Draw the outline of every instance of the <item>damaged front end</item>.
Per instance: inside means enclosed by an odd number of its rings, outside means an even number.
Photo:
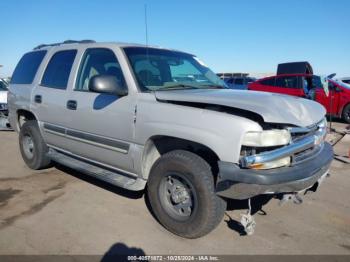
[[[217,194],[226,198],[239,199],[248,199],[255,196],[263,194],[277,194],[284,193],[293,194],[316,186],[327,175],[333,156],[333,150],[330,144],[324,141],[326,135],[327,125],[326,120],[323,120],[307,128],[290,128],[289,131],[290,136],[280,133],[280,142],[266,134],[262,139],[266,146],[262,147],[255,147],[254,143],[258,144],[256,137],[247,139],[250,143],[244,143],[247,145],[242,146],[242,154],[239,165],[227,162],[219,162],[219,173],[217,181]]]
[[[248,134],[244,139],[241,153],[241,157],[239,165],[226,162],[219,162],[219,172],[216,191],[218,195],[228,198],[237,199],[248,199],[248,209],[246,214],[241,214],[241,223],[247,235],[253,235],[256,224],[254,218],[251,213],[251,198],[263,194],[274,194],[281,200],[280,204],[291,201],[297,204],[302,203],[301,195],[305,194],[309,191],[316,191],[319,186],[328,174],[331,162],[333,159],[333,147],[324,140],[327,132],[327,123],[325,119],[307,128],[296,128],[278,129],[271,131],[263,131],[258,134]]]

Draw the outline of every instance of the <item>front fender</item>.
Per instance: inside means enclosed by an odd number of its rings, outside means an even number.
[[[140,103],[138,106],[138,114],[135,134],[136,142],[144,146],[149,138],[156,136],[169,136],[183,139],[195,142],[206,146],[215,152],[221,161],[225,161],[229,162],[238,163],[240,155],[241,144],[244,134],[248,131],[258,131],[262,130],[261,126],[257,123],[246,118],[220,112],[180,105],[158,102],[151,103]]]

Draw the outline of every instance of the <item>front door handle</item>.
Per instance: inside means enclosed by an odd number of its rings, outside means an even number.
[[[34,99],[35,103],[40,103],[38,104],[42,103],[42,96],[40,95],[35,95]]]
[[[73,100],[68,100],[66,105],[67,109],[72,110],[76,110],[77,108],[77,101]]]

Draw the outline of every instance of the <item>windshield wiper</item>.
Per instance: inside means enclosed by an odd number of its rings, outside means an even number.
[[[162,87],[156,90],[156,91],[173,90],[190,89],[213,89],[211,88],[218,89],[227,89],[227,88],[221,85],[212,84],[204,85],[200,85],[182,84],[174,84],[176,85],[171,85]]]
[[[199,89],[200,87],[198,86],[186,84],[177,84],[175,85],[171,85],[162,87],[156,90],[157,91],[175,90],[188,89]]]
[[[200,87],[208,88],[223,89],[228,89],[226,87],[221,85],[210,84],[208,85],[203,85]]]

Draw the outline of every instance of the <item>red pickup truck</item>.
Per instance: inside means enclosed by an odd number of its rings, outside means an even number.
[[[292,95],[302,97],[309,97],[310,93],[314,92],[312,99],[322,104],[327,109],[327,114],[344,119],[348,123],[350,123],[350,86],[340,81],[336,81],[331,79],[328,80],[329,86],[329,96],[326,95],[323,89],[320,77],[312,74],[282,74],[274,76],[260,79],[248,85],[248,90],[271,92]]]

